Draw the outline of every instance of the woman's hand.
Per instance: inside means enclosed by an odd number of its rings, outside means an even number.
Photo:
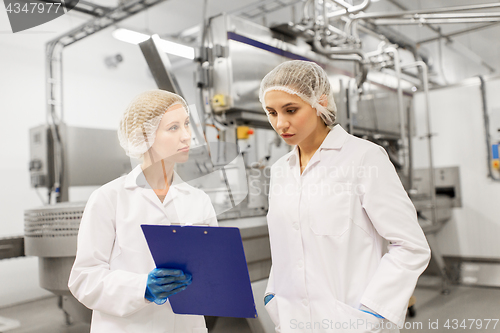
[[[169,297],[184,290],[192,281],[192,276],[178,269],[154,268],[148,275],[147,285],[145,295],[146,299],[159,305],[164,304]]]

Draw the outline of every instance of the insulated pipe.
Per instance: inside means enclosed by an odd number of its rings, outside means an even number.
[[[493,13],[463,13],[459,14],[453,13],[448,13],[426,14],[422,14],[404,15],[400,18],[411,19],[442,19],[457,18],[455,19],[462,18],[481,18],[500,17],[500,12],[495,12]]]
[[[500,17],[487,17],[485,18],[465,18],[433,19],[376,19],[372,21],[372,23],[379,26],[388,25],[411,25],[434,24],[448,24],[471,23],[494,22],[500,22]]]
[[[368,19],[387,18],[400,17],[406,15],[414,15],[442,13],[452,12],[457,11],[463,11],[483,9],[494,8],[500,8],[500,3],[491,3],[487,4],[474,5],[460,6],[447,7],[439,8],[435,8],[424,10],[416,10],[406,11],[394,13],[362,13],[355,15],[354,19]]]
[[[445,34],[444,34],[440,36],[426,39],[416,42],[417,45],[421,45],[427,43],[439,40],[443,38],[449,39],[451,37],[467,33],[474,31],[491,27],[499,24],[500,22],[492,22],[494,23],[490,23],[460,30]]]
[[[428,68],[426,64],[422,61],[418,61],[416,62],[407,64],[401,67],[405,68],[409,68],[420,67],[422,70],[422,78],[426,102],[427,134],[426,136],[428,140],[429,166],[429,172],[430,192],[432,207],[431,211],[432,217],[432,224],[435,225],[437,224],[437,205],[435,185],[434,165],[433,161],[432,146],[432,135],[430,115],[430,102],[429,98],[428,77]]]

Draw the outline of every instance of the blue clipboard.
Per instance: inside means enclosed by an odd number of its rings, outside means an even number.
[[[180,226],[152,225],[141,225],[151,253],[158,268],[169,268],[180,269],[193,276],[192,283],[183,291],[168,298],[174,313],[181,314],[202,315],[223,317],[256,318],[257,315],[247,265],[239,229],[230,227]]]

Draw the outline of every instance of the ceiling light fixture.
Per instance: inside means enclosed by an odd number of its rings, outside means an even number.
[[[154,39],[160,49],[164,52],[181,57],[193,60],[195,56],[195,52],[193,47],[188,46],[173,42],[161,39],[158,35],[149,36],[149,35],[122,28],[119,28],[112,32],[113,37],[121,41],[134,44],[138,44],[150,38],[150,37]]]

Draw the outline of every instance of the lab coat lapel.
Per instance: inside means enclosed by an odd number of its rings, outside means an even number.
[[[163,214],[167,217],[165,207],[168,203],[174,199],[177,193],[175,186],[171,186],[166,197],[165,198],[163,204],[157,196],[154,191],[146,180],[144,174],[140,165],[139,165],[131,171],[127,177],[126,182],[126,188],[132,188],[137,187],[141,188],[141,194],[147,200],[151,203],[157,208],[161,210]],[[174,180],[179,177],[174,172]]]
[[[290,167],[289,171],[293,176],[293,177],[299,185],[300,183],[300,163],[298,151],[298,146],[295,146],[293,150],[289,153],[289,155],[286,159],[288,163],[289,169]]]

